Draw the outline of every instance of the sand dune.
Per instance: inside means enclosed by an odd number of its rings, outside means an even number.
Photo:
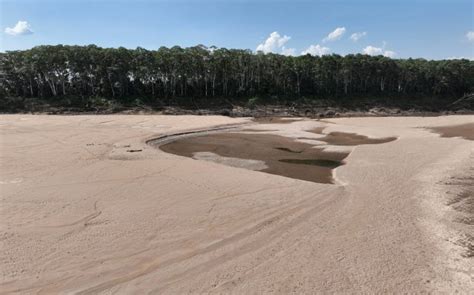
[[[70,116],[1,115],[0,119],[1,159],[0,181],[1,199],[1,272],[0,293],[77,293],[81,294],[112,293],[245,293],[354,293],[421,292],[468,293],[474,289],[474,269],[469,250],[472,245],[472,207],[467,200],[472,196],[474,157],[474,145],[465,126],[474,121],[474,116],[387,118],[342,118],[323,121],[303,120],[264,120],[260,122],[216,116],[130,116],[126,115]],[[189,132],[241,125],[245,133],[283,136],[295,141],[306,140],[317,143],[343,133],[359,134],[358,141],[370,138],[397,138],[383,143],[343,147],[348,153],[344,164],[333,170],[334,184],[311,182],[223,165],[205,160],[198,160],[167,153],[147,143],[152,139],[179,133],[185,138]],[[219,160],[245,166],[239,160],[229,157]],[[463,138],[449,126],[463,126]],[[450,132],[442,136],[432,131]]]

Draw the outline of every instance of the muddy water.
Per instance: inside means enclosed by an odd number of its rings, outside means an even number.
[[[342,160],[350,153],[334,152],[328,152],[309,144],[296,142],[292,139],[276,135],[262,134],[221,133],[187,138],[179,140],[160,146],[163,151],[174,154],[189,157],[193,157],[195,153],[204,152],[211,152],[223,157],[257,160],[264,161],[268,168],[261,170],[263,172],[309,181],[323,183],[334,183],[332,175],[332,169],[343,164]]]
[[[197,159],[213,160],[222,164],[229,163],[228,166],[240,167],[288,177],[303,180],[321,183],[334,183],[332,170],[344,164],[344,160],[351,152],[331,151],[326,151],[323,146],[315,146],[311,144],[298,142],[291,138],[269,134],[221,133],[216,133],[184,138],[160,146],[161,151]],[[356,134],[339,132],[332,132],[316,140],[325,142],[331,145],[343,145],[352,146],[364,144],[378,144],[396,140],[392,137],[375,139]],[[321,134],[324,128],[317,128],[310,132]],[[244,160],[251,160],[247,168]],[[266,167],[262,169],[249,168],[251,167]]]

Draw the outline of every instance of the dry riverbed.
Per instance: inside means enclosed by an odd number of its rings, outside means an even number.
[[[79,116],[1,115],[0,120],[1,141],[0,176],[1,208],[0,258],[1,270],[0,293],[159,293],[302,293],[418,293],[423,292],[468,293],[474,289],[474,206],[474,116],[344,118],[320,120],[298,119],[262,119],[258,121],[215,116],[91,115]]]

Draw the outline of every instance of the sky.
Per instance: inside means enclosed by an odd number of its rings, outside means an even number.
[[[435,59],[458,58],[474,58],[474,0],[468,0],[331,0],[318,1],[288,0],[146,0],[0,0],[0,51],[28,49],[38,45],[54,45],[58,44],[77,45],[95,44],[104,47],[116,47],[157,49],[162,46],[171,47],[177,45],[184,47],[199,45],[256,50],[292,55],[309,54],[318,55],[335,53],[343,55],[353,53],[380,54],[394,58],[418,58]]]

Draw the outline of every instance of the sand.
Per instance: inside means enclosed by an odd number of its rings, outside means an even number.
[[[0,120],[1,157],[0,161],[1,219],[0,252],[1,270],[0,293],[76,293],[80,294],[115,293],[125,294],[232,293],[423,293],[469,293],[474,287],[472,256],[468,253],[472,226],[459,220],[472,220],[472,206],[465,202],[473,184],[474,142],[462,137],[442,137],[431,128],[462,125],[474,122],[474,116],[379,118],[337,118],[321,122],[308,120],[258,125],[248,119],[237,119],[215,116],[130,116],[126,115],[62,116],[2,115]],[[174,134],[238,124],[256,134],[270,134],[317,142],[326,135],[307,132],[319,127],[326,134],[333,132],[353,133],[370,138],[398,138],[387,143],[355,146],[326,146],[328,150],[349,149],[346,163],[332,171],[336,184],[316,183],[174,155],[147,144],[151,139]]]

